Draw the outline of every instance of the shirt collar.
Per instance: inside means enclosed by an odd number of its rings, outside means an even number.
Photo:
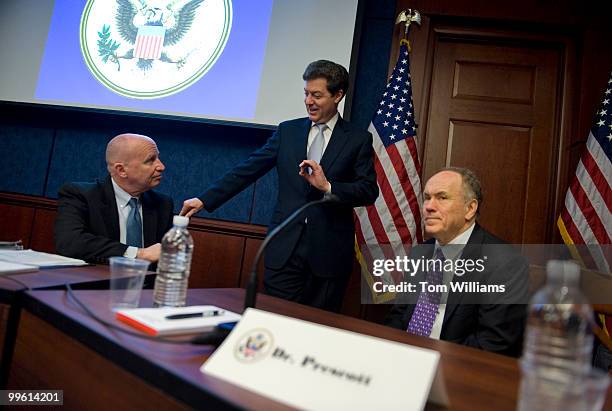
[[[331,132],[333,133],[334,128],[337,123],[339,117],[339,113],[337,111],[336,114],[329,120],[325,123]],[[313,122],[311,123],[311,127],[317,126],[315,125],[318,123]]]
[[[446,259],[453,259],[459,256],[463,250],[464,246],[468,243],[470,237],[475,227],[475,221],[470,227],[443,246],[436,240],[435,244],[435,248],[441,248],[444,255]]]
[[[111,178],[112,183],[115,195],[116,198],[121,206],[122,207],[126,207],[132,197],[131,195],[124,190],[115,182],[113,178]]]

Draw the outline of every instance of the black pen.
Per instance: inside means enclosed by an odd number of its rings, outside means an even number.
[[[170,320],[185,319],[189,318],[206,317],[211,317],[218,316],[224,314],[224,310],[209,310],[211,311],[196,312],[192,313],[176,314],[166,316],[165,319]]]

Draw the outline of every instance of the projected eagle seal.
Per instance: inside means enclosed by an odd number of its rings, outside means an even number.
[[[171,1],[153,0],[88,0],[81,17],[80,30],[80,46],[85,63],[96,80],[112,91],[123,96],[140,99],[152,99],[164,97],[186,89],[199,80],[217,61],[227,43],[232,23],[232,0],[175,0]]]

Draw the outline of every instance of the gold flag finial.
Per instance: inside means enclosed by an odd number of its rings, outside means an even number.
[[[421,16],[417,9],[408,9],[400,12],[397,17],[395,24],[399,24],[404,23],[405,25],[404,33],[399,45],[406,44],[410,53],[411,51],[411,46],[408,37],[409,32],[412,21],[419,25],[421,24]]]

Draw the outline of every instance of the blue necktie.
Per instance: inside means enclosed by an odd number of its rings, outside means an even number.
[[[126,227],[126,241],[128,246],[133,246],[138,248],[142,248],[142,224],[140,215],[139,211],[138,198],[131,198],[128,204],[131,208],[128,216]]]

